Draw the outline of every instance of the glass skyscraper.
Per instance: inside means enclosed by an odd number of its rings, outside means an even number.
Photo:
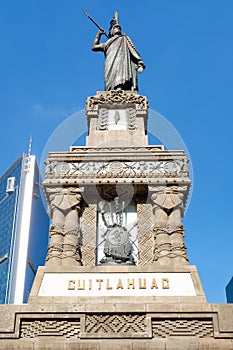
[[[226,287],[226,291],[227,303],[233,303],[233,275],[231,279],[229,282]]]
[[[35,276],[36,270],[39,265],[44,265],[48,240],[48,233],[49,219],[42,198],[43,194],[39,190],[39,171],[34,155],[27,156],[23,153],[0,179],[0,303],[5,304],[11,303],[16,304],[26,303]]]

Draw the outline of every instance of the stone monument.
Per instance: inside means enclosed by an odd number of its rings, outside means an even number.
[[[184,240],[185,232],[182,219],[191,183],[188,170],[188,159],[183,150],[166,150],[163,145],[148,146],[147,131],[148,107],[147,97],[137,94],[137,69],[142,70],[145,66],[130,39],[121,33],[117,13],[110,26],[110,36],[106,44],[99,44],[100,30],[93,44],[93,50],[103,50],[106,56],[105,71],[105,91],[100,91],[87,99],[86,110],[88,133],[85,146],[71,146],[69,152],[51,152],[46,161],[46,175],[43,185],[51,213],[50,239],[45,267],[39,267],[27,306],[1,306],[0,329],[0,349],[89,349],[93,350],[122,349],[138,350],[143,349],[233,349],[233,305],[207,304],[196,267],[190,265]],[[128,65],[128,74],[117,73],[117,62]]]

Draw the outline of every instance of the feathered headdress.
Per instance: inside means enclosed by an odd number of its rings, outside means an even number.
[[[113,18],[110,22],[109,35],[110,38],[111,36],[111,32],[112,28],[116,25],[119,25],[118,16],[118,10],[116,10]]]

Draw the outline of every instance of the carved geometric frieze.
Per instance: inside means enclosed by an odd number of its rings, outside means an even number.
[[[140,176],[145,177],[160,176],[158,177],[177,176],[187,176],[188,168],[186,159],[179,159],[175,160],[138,161],[129,161],[95,162],[91,161],[79,162],[71,162],[47,161],[46,166],[46,175],[50,177],[63,176],[84,176],[93,177],[91,176],[100,177],[117,177],[115,176],[124,177],[135,177]]]
[[[137,206],[138,222],[138,238],[139,260],[139,264],[140,266],[145,265],[147,265],[153,262],[153,256],[154,258],[153,251],[154,240],[153,237],[153,216],[152,209],[150,204],[138,204]]]
[[[83,266],[95,266],[96,258],[95,254],[96,250],[96,205],[92,204],[89,204],[85,209],[80,219],[81,233],[81,250],[82,262]]]
[[[185,318],[177,319],[170,319],[168,318],[163,320],[159,319],[152,319],[152,330],[153,338],[164,338],[172,336],[180,337],[187,336],[197,337],[202,338],[209,337],[213,337],[213,322],[211,318],[207,319],[183,319]]]
[[[98,315],[86,315],[85,332],[90,335],[96,335],[100,334],[104,337],[105,336],[109,337],[109,336],[113,338],[122,334],[125,338],[127,335],[132,336],[132,334],[139,335],[139,336],[146,333],[147,329],[146,315],[132,314],[118,314],[114,315],[104,314],[100,314]]]
[[[80,154],[80,155],[85,153],[86,154],[93,152],[97,153],[95,158],[101,159],[101,155],[99,158],[98,156],[98,152],[102,152],[106,153],[111,152],[111,154],[114,153],[122,152],[126,153],[129,152],[130,154],[135,153],[143,153],[147,152],[147,151],[152,153],[158,151],[162,151],[166,152],[163,145],[154,145],[152,146],[148,146],[144,147],[134,146],[129,147],[123,146],[124,147],[119,146],[113,147],[90,147],[84,146],[86,147],[78,146],[70,146],[71,153],[72,152],[74,152]],[[73,162],[73,154],[69,153],[69,156],[71,156]]]
[[[13,312],[14,316],[9,324],[1,327],[0,336],[1,340],[0,349],[28,349],[37,348],[37,341],[44,340],[42,347],[38,346],[38,349],[45,349],[45,344],[51,349],[58,348],[49,346],[55,341],[68,344],[70,342],[79,348],[78,343],[86,338],[99,339],[116,339],[149,338],[153,341],[151,349],[154,348],[155,341],[161,341],[164,345],[167,339],[171,341],[186,339],[186,342],[195,338],[205,345],[209,345],[208,349],[233,349],[228,346],[224,347],[224,339],[232,343],[233,335],[230,314],[229,312],[220,313],[220,311],[216,312],[220,307],[223,311],[223,306],[219,306],[211,312],[208,304],[203,304],[199,312],[193,312],[193,308],[186,308],[185,314],[178,312],[176,306],[171,306],[167,305],[167,313],[155,312],[146,313],[144,312],[134,312],[130,311],[121,313],[117,312],[110,313],[102,312],[98,306],[98,312],[92,313],[82,312],[80,308],[81,304],[73,304],[69,309],[69,314],[64,314],[61,310],[51,314],[43,314],[43,312],[36,315],[32,310],[30,305],[29,312]],[[227,320],[228,328],[219,328],[220,320]],[[5,311],[2,319],[7,315],[9,310]],[[71,316],[73,312],[82,314]],[[26,342],[32,346],[25,346]],[[216,340],[216,344],[211,342]],[[221,341],[223,345],[219,347]]]
[[[79,338],[80,328],[80,319],[29,319],[25,320],[21,320],[20,329],[20,338],[29,338],[44,337],[42,338],[49,337],[62,337],[68,339],[75,339]]]

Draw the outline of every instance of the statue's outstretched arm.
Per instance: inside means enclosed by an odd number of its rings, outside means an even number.
[[[104,51],[104,45],[102,42],[101,44],[99,43],[101,36],[106,32],[102,29],[98,31],[93,43],[92,47],[92,51]]]

